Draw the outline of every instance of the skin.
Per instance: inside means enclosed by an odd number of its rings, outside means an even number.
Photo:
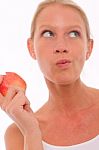
[[[76,144],[84,142],[93,138],[99,134],[99,105],[97,100],[99,97],[99,91],[95,89],[86,86],[80,79],[80,74],[82,70],[84,64],[91,54],[94,41],[87,39],[85,25],[78,11],[73,8],[67,7],[67,9],[61,5],[57,4],[56,3],[54,7],[51,5],[41,11],[36,21],[36,28],[33,40],[29,37],[28,42],[28,48],[31,56],[38,61],[40,68],[43,73],[45,80],[49,90],[49,97],[47,102],[37,112],[30,115],[27,111],[27,117],[23,120],[24,113],[21,113],[21,120],[19,113],[18,116],[14,114],[16,119],[15,121],[17,126],[14,124],[9,127],[8,128],[5,134],[5,141],[7,150],[11,147],[15,149],[16,141],[18,142],[18,150],[23,150],[24,136],[26,139],[30,139],[30,141],[25,140],[26,144],[29,145],[35,141],[34,144],[34,148],[40,150],[42,149],[41,143],[41,138],[47,142],[54,145],[69,145]],[[62,59],[68,59],[72,62],[67,66],[65,65],[57,66],[56,63],[58,61]],[[20,101],[24,100],[27,101],[25,95],[21,93],[20,97]],[[16,102],[12,108],[18,108],[17,101],[19,98],[17,94]],[[11,91],[14,89],[10,89],[7,95],[12,97]],[[36,129],[34,133],[37,140],[33,139],[32,132]],[[79,31],[80,34],[73,32],[74,30]],[[39,148],[35,148],[35,147],[39,142]],[[43,32],[46,30],[50,30],[52,32]],[[7,106],[8,102],[6,102],[3,104]],[[29,105],[26,106],[30,109]],[[10,99],[10,105],[11,103],[11,97]],[[5,106],[4,109],[6,111]],[[29,150],[29,148],[26,149]]]

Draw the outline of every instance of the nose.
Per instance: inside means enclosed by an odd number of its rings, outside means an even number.
[[[66,53],[69,52],[65,49],[57,49],[56,48],[55,53]]]
[[[67,42],[65,41],[67,40],[61,39],[59,40],[57,40],[54,47],[54,53],[68,53],[69,51],[69,47],[67,46],[69,46]]]

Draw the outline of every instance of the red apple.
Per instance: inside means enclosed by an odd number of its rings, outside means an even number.
[[[4,96],[5,96],[9,87],[10,86],[14,86],[22,88],[23,91],[27,90],[26,89],[26,82],[17,74],[13,72],[6,72],[6,75],[3,75],[3,79],[0,85],[0,93]]]

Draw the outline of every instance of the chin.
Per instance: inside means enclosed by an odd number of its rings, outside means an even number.
[[[62,79],[58,78],[57,79],[55,78],[56,79],[52,78],[54,79],[49,78],[51,79],[46,78],[46,81],[49,82],[50,82],[57,85],[65,85],[63,86],[68,85],[69,85],[75,82],[75,79],[73,78],[60,78]]]
[[[64,86],[69,85],[73,83],[73,81],[69,80],[65,81],[67,80],[63,81],[59,81],[53,82],[58,85],[63,85]]]

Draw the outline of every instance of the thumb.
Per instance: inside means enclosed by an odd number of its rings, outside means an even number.
[[[30,106],[30,102],[27,100],[24,106],[24,109],[29,112],[32,112],[33,114],[33,111]]]

